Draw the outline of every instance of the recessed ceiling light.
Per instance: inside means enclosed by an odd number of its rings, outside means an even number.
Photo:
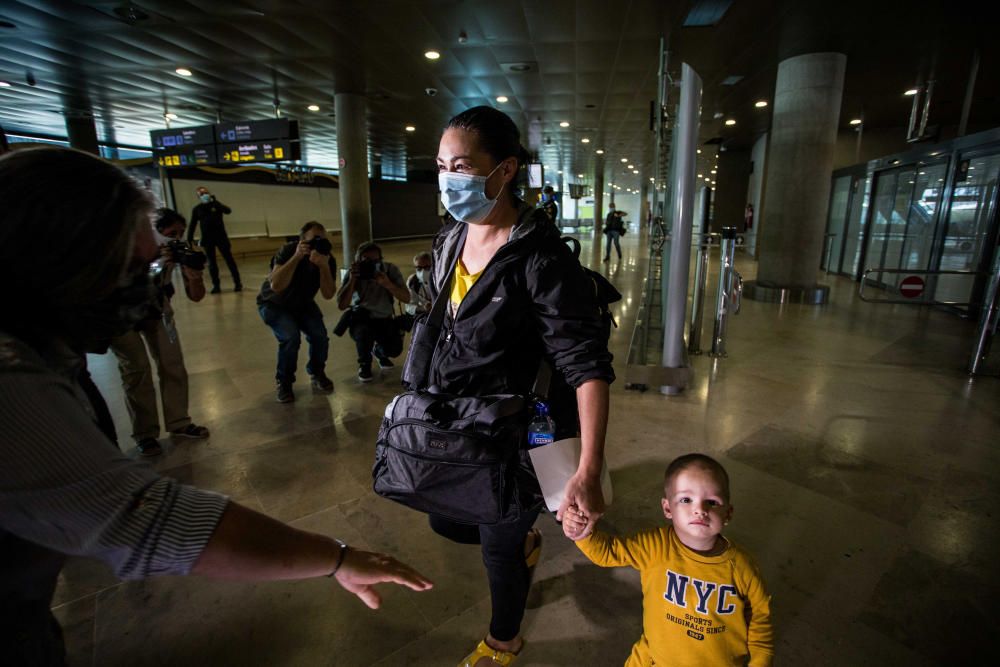
[[[586,137],[585,137],[581,139],[581,142],[587,144],[585,143],[590,143],[590,139]]]
[[[187,77],[193,76],[193,72],[189,69],[181,67],[175,69],[175,72],[179,75]]]
[[[578,178],[582,178],[585,176],[582,174],[578,174]]]
[[[755,107],[758,108],[763,108],[768,106],[768,102],[765,100],[760,100],[755,103]]]
[[[414,127],[416,126],[409,125],[405,127],[405,130],[408,132],[414,132],[416,128]]]
[[[627,167],[627,169],[631,169],[630,170],[635,168],[634,165],[630,164],[628,164]]]
[[[603,155],[604,154],[604,150],[602,149],[598,149],[594,152],[599,155]]]
[[[697,174],[697,178],[703,178],[703,174]]]
[[[619,160],[623,163],[627,163],[628,162],[628,158],[621,158],[621,160]]]
[[[918,89],[914,88],[907,90],[904,93],[905,96],[911,96],[916,95],[919,91]]]
[[[701,152],[701,149],[697,149],[696,153],[697,152],[699,154],[701,154],[702,150]]]
[[[569,127],[570,123],[566,121],[563,121],[559,123],[560,127],[566,128],[564,127]]]
[[[563,171],[562,170],[558,170],[557,173],[561,175],[562,173],[563,175]]]
[[[732,126],[736,124],[736,121],[733,119],[728,119],[725,121],[725,125],[730,126]]]
[[[441,54],[434,50],[429,50],[424,53],[425,58],[429,60],[436,60],[440,58]]]
[[[639,175],[637,174],[639,174],[639,170],[633,170],[633,174]]]
[[[170,120],[177,120],[178,118],[177,114],[171,113],[166,113],[164,117]]]
[[[851,125],[859,125],[863,122],[860,118],[856,118],[849,121],[850,126]]]
[[[310,111],[315,112],[320,111],[320,107],[318,105],[312,104],[314,105],[310,105],[306,108]]]
[[[718,173],[717,172],[717,170],[715,169],[713,169],[709,172],[712,174]]]
[[[499,103],[504,103],[508,102],[508,97],[506,96],[501,95],[501,96],[496,97],[496,101]]]
[[[12,84],[6,81],[4,81],[0,80],[0,87],[10,87],[13,85]]]

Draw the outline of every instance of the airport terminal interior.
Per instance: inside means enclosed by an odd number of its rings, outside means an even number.
[[[719,459],[730,474],[734,512],[724,534],[755,556],[771,597],[775,666],[992,665],[998,620],[988,608],[1000,594],[1000,353],[995,350],[999,280],[1000,48],[983,14],[942,3],[800,3],[793,0],[560,0],[491,2],[449,0],[36,2],[0,1],[0,124],[14,151],[46,143],[77,147],[116,162],[187,218],[203,185],[233,210],[225,219],[244,288],[239,292],[220,258],[220,290],[195,303],[179,294],[172,301],[190,387],[190,417],[212,431],[207,440],[159,436],[163,454],[143,458],[136,448],[115,355],[88,355],[89,371],[110,409],[123,452],[184,483],[211,490],[292,525],[400,558],[435,581],[427,593],[383,586],[383,606],[374,612],[326,577],[294,582],[243,583],[174,576],[122,583],[99,561],[73,556],[63,569],[51,608],[63,628],[69,665],[262,665],[453,666],[487,633],[491,598],[479,548],[450,542],[431,531],[425,515],[380,497],[372,489],[373,450],[385,407],[401,389],[403,355],[362,383],[352,339],[331,334],[328,367],[333,393],[311,389],[301,348],[294,402],[275,401],[275,338],[258,313],[257,295],[275,253],[309,219],[324,223],[340,269],[361,241],[379,241],[385,258],[409,276],[442,222],[435,157],[442,128],[453,115],[478,104],[510,114],[530,155],[521,192],[535,206],[547,184],[556,192],[557,227],[580,243],[580,263],[606,277],[621,293],[609,344],[615,368],[605,453],[614,493],[600,527],[620,535],[663,524],[663,469],[676,456],[698,451]],[[638,571],[592,565],[548,512],[536,521],[544,544],[527,603],[519,665],[621,665],[643,629],[643,596]],[[602,231],[611,202],[627,215],[619,254]],[[218,133],[257,122],[286,133],[235,141]],[[341,316],[335,300],[317,298],[328,332]],[[207,128],[207,138],[192,146],[183,128]]]

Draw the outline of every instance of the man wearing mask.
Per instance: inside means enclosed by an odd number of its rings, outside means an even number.
[[[558,204],[557,204],[554,190],[552,186],[544,186],[540,207],[545,212],[549,219],[553,224],[557,224],[558,216]]]
[[[117,357],[128,409],[133,429],[132,436],[141,455],[147,457],[163,453],[157,438],[160,432],[159,413],[149,356],[155,361],[159,380],[160,398],[166,430],[174,437],[202,439],[209,437],[209,429],[193,423],[188,413],[188,379],[180,342],[174,321],[171,300],[176,290],[173,281],[175,269],[179,267],[186,297],[195,302],[204,299],[205,289],[202,275],[205,259],[204,254],[195,252],[181,241],[186,225],[184,218],[173,210],[162,207],[156,213],[154,223],[156,239],[160,247],[160,256],[153,280],[157,291],[153,312],[131,330],[111,340],[111,349]]]
[[[260,316],[271,329],[279,343],[276,375],[278,403],[294,402],[293,386],[302,332],[306,337],[309,347],[309,360],[306,366],[313,388],[328,392],[333,391],[334,383],[326,375],[324,369],[328,356],[329,340],[321,311],[315,300],[316,292],[321,293],[324,299],[331,300],[335,293],[336,262],[331,253],[332,246],[326,236],[326,231],[320,223],[311,220],[302,227],[299,240],[288,243],[279,250],[272,260],[270,274],[263,284],[257,299]]]
[[[199,202],[192,211],[190,219],[191,224],[187,239],[192,244],[195,234],[200,222],[201,226],[201,237],[200,244],[207,255],[209,272],[213,284],[211,294],[220,294],[220,281],[216,255],[216,249],[222,255],[231,274],[234,284],[234,291],[238,292],[242,290],[242,283],[237,265],[232,255],[230,242],[225,227],[223,216],[231,213],[231,209],[220,202],[203,185],[196,188]]]
[[[403,336],[394,323],[394,298],[405,304],[410,303],[410,294],[399,268],[383,260],[381,248],[373,242],[360,244],[349,274],[338,294],[338,307],[342,310],[351,309],[349,331],[356,344],[359,368],[358,377],[361,382],[366,383],[372,380],[372,360],[374,355],[382,369],[392,368],[395,364],[390,360],[402,352]]]
[[[412,316],[429,312],[432,304],[432,296],[430,291],[431,283],[432,255],[428,252],[422,252],[413,257],[414,271],[407,280],[407,284],[410,294],[410,301],[405,307],[405,312]]]
[[[0,663],[16,665],[64,665],[63,636],[50,608],[65,554],[98,558],[123,579],[194,574],[212,578],[254,582],[314,578],[337,583],[373,609],[380,605],[377,582],[394,582],[418,591],[430,589],[430,581],[391,557],[357,549],[327,536],[294,528],[220,495],[161,476],[152,467],[125,457],[98,425],[100,394],[88,392],[79,384],[87,352],[103,351],[110,340],[138,322],[152,294],[147,268],[158,252],[149,221],[153,206],[146,193],[118,168],[88,153],[47,146],[0,155],[0,273],[7,284],[16,281],[20,289],[11,291],[0,314],[0,429],[4,434],[0,490]],[[38,271],[38,255],[26,251],[45,238],[50,270]],[[49,196],[57,183],[60,196]]]

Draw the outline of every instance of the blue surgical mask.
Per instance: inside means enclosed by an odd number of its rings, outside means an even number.
[[[199,196],[200,200],[204,203],[210,203],[212,199],[211,195],[206,193]]]
[[[499,164],[486,176],[480,176],[449,172],[439,172],[439,188],[441,192],[441,201],[446,210],[457,220],[471,224],[482,224],[489,215],[499,199],[500,193],[493,199],[489,199],[485,193],[487,179],[499,168]]]

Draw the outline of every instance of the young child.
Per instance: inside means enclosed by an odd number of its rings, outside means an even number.
[[[687,454],[672,461],[665,472],[662,508],[671,525],[647,530],[627,538],[613,537],[598,530],[575,543],[593,563],[603,567],[630,566],[640,571],[643,594],[643,632],[625,663],[626,667],[666,666],[679,667],[738,665],[765,667],[772,664],[773,642],[769,606],[770,599],[753,557],[720,534],[732,515],[728,474],[716,460],[701,454]],[[586,527],[586,518],[574,505],[562,516],[566,536],[576,535]]]

